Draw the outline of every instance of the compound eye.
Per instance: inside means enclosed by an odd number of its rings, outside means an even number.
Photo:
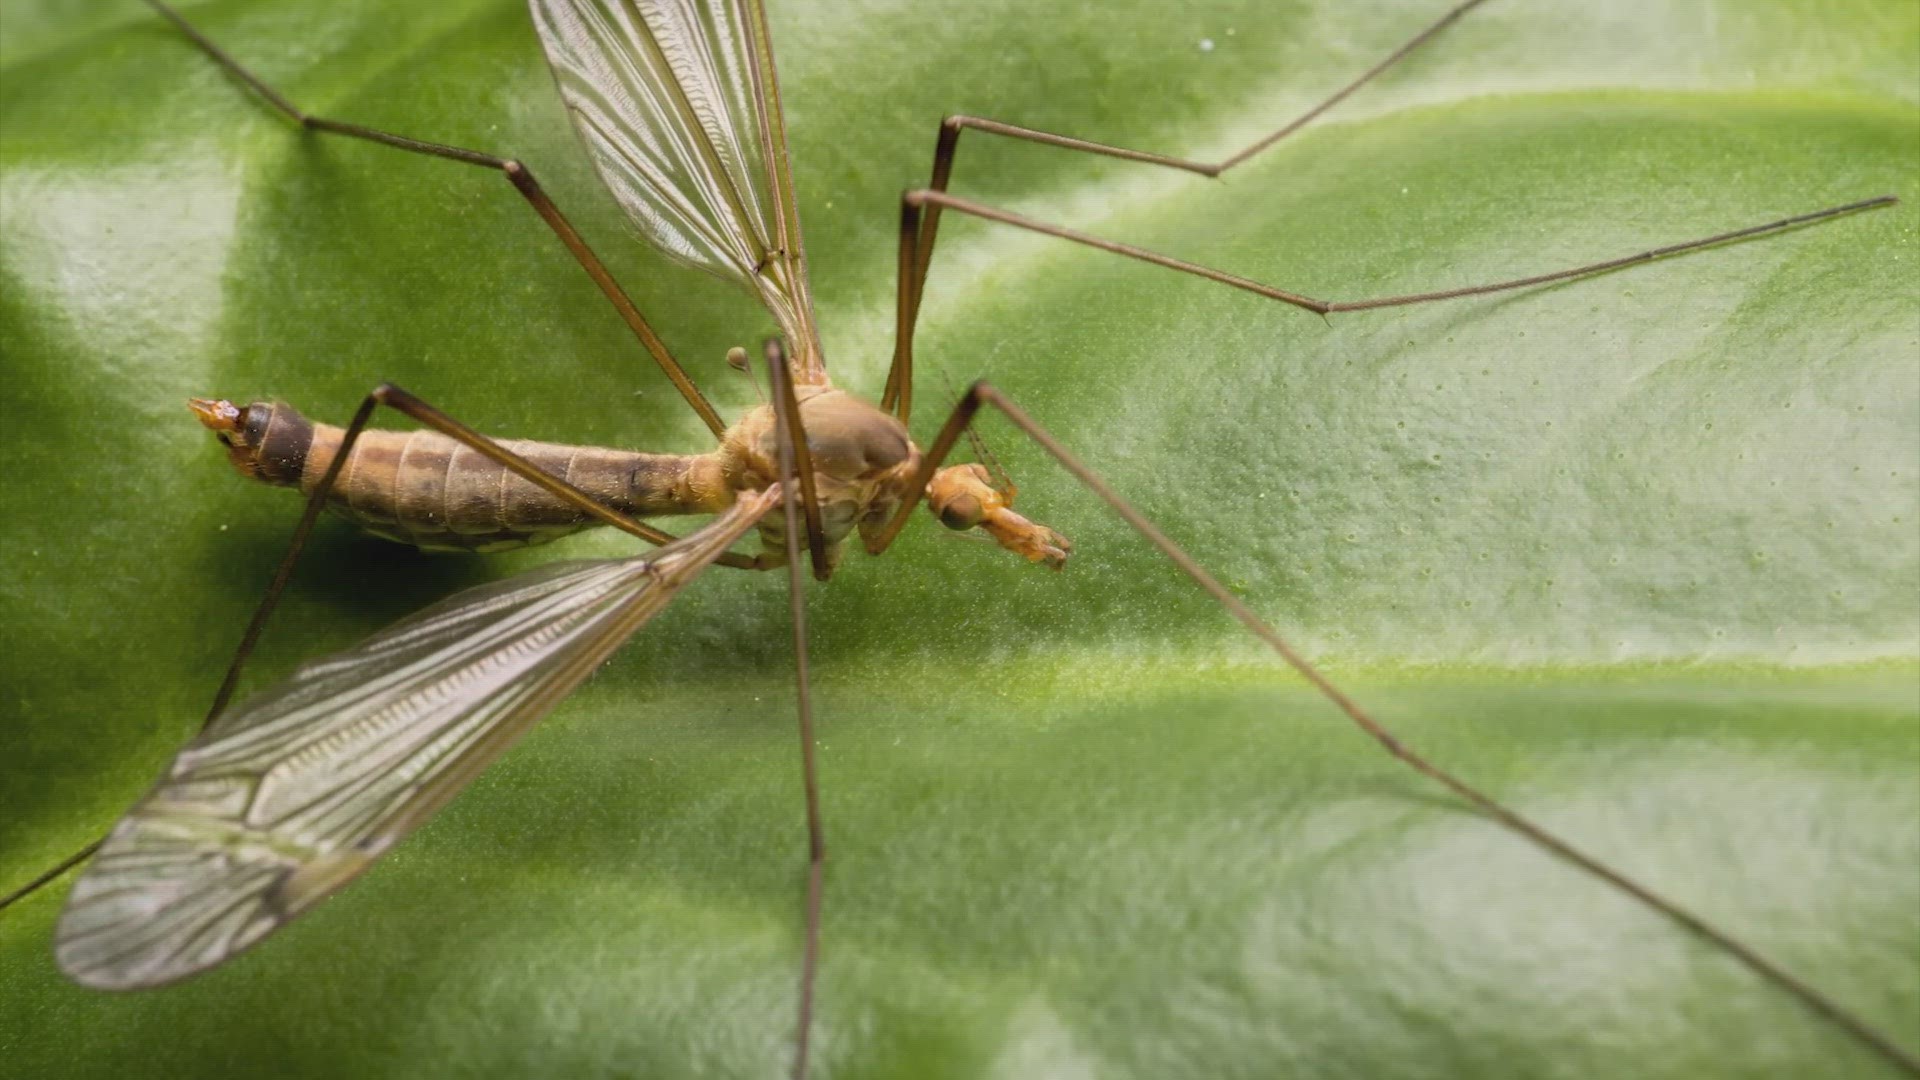
[[[984,517],[985,510],[979,499],[972,495],[961,494],[948,501],[938,508],[938,516],[943,525],[957,531],[970,529],[979,524]]]

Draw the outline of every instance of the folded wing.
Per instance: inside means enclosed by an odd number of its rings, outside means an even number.
[[[101,989],[131,989],[169,982],[222,962],[301,913],[360,872],[451,798],[598,666],[779,500],[776,489],[747,496],[707,527],[675,544],[633,559],[559,563],[457,594],[350,649],[306,664],[285,681],[228,710],[181,752],[157,787],[113,829],[69,896],[55,939],[58,964],[75,981]]]
[[[796,362],[817,358],[797,214],[794,210],[785,136],[760,0],[530,0],[532,15],[564,101],[601,177],[637,228],[657,247],[680,260],[741,284],[761,298],[794,348]]]

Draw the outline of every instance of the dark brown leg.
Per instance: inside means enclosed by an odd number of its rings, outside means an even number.
[[[308,500],[286,550],[250,619],[200,727],[202,731],[224,712],[238,683],[239,678],[287,584],[348,456],[378,405],[377,389],[364,400],[345,429],[340,446],[322,479]],[[99,848],[103,840],[96,840],[24,886],[0,898],[0,910],[32,893],[83,862]]]
[[[68,871],[88,860],[99,848],[104,840],[93,841],[23,885],[0,897],[0,910],[3,910],[63,876]]]
[[[797,455],[805,452],[804,432],[799,428],[799,413],[785,361],[770,351],[768,365],[773,391],[782,484],[787,486],[783,505],[791,623],[794,649],[797,703],[809,851],[804,922],[804,945],[798,993],[796,1047],[792,1074],[796,1080],[805,1080],[808,1070],[814,991],[818,965],[820,920],[826,847],[820,808],[811,709],[806,626],[805,583],[799,568],[798,530],[800,523],[794,496],[808,472]],[[815,574],[820,577],[825,566],[817,529],[810,526],[809,537],[814,542]],[[817,506],[808,507],[817,519]]]
[[[1409,305],[1513,290],[1605,272],[1708,247],[1777,232],[1860,211],[1895,204],[1897,196],[1886,195],[1558,271],[1497,282],[1420,293],[1345,301],[1321,300],[1144,249],[1038,221],[933,190],[918,190],[903,194],[899,265],[904,273],[919,274],[925,262],[919,240],[926,216],[941,207],[1194,275],[1323,315]],[[896,322],[896,351],[887,386],[897,404],[893,411],[905,420],[911,403],[912,339],[923,278],[902,276],[898,288]]]
[[[969,115],[951,115],[943,119],[938,132],[931,176],[927,191],[945,194],[948,189],[961,133],[967,129],[1061,148],[1194,173],[1213,179],[1299,130],[1454,23],[1485,0],[1465,0],[1396,49],[1393,53],[1287,124],[1219,163],[1208,163],[1110,145]],[[900,325],[897,331],[895,356],[882,399],[882,409],[896,410],[904,421],[911,404],[911,339],[944,204],[928,200],[923,219],[914,226],[913,252],[908,255],[904,236],[900,277],[902,284]],[[911,290],[904,284],[911,277]]]
[[[768,367],[778,371],[777,375],[770,374],[770,388],[776,419],[776,439],[781,443],[781,453],[794,457],[794,473],[802,501],[813,573],[816,579],[824,582],[830,578],[832,571],[826,549],[825,538],[811,457],[787,358],[780,340],[775,338],[765,342],[765,357]]]
[[[241,674],[285,588],[342,469],[360,435],[379,406],[388,406],[474,449],[532,483],[605,522],[659,546],[677,538],[602,505],[581,490],[545,472],[420,399],[393,384],[383,384],[368,394],[352,417],[328,469],[306,504],[285,553],[251,618],[202,723],[202,730],[227,709]],[[24,885],[0,897],[0,911],[22,899],[84,862],[100,846],[97,840]],[[745,569],[762,569],[756,559],[730,552],[715,561],[720,564]]]
[[[1324,301],[1146,250],[1039,222],[947,194],[961,133],[968,129],[1055,147],[1217,177],[1300,130],[1485,1],[1471,0],[1457,5],[1375,65],[1285,125],[1221,161],[1210,163],[1135,150],[966,115],[946,116],[939,128],[929,186],[904,195],[895,354],[880,405],[905,420],[910,412],[912,389],[912,340],[943,208],[965,213],[1189,273],[1321,314],[1409,305],[1528,287],[1588,275],[1897,202],[1895,195],[1881,196],[1554,272],[1493,283],[1387,297],[1347,301]]]
[[[223,67],[302,128],[352,137],[408,151],[501,171],[566,246],[691,407],[719,439],[727,427],[613,277],[523,163],[480,152],[418,140],[305,113],[222,50],[162,0],[146,1]]]
[[[1356,300],[1320,300],[1126,244],[1118,243],[930,190],[920,190],[903,195],[903,221],[912,217],[915,210],[938,206],[1195,275],[1320,314],[1366,310],[1436,301],[1517,289],[1595,274],[1694,250],[1779,231],[1897,202],[1896,195],[1882,196],[1544,274],[1444,290]]]
[[[1902,1070],[1920,1077],[1920,1059],[1831,998],[1736,937],[1628,875],[1581,851],[1558,835],[1465,782],[1407,745],[1354,701],[1169,538],[1009,398],[985,382],[975,382],[958,403],[925,456],[908,498],[869,549],[877,555],[897,536],[930,480],[984,404],[994,407],[1104,501],[1120,517],[1247,628],[1385,750],[1529,842],[1609,884],[1733,957],[1765,980],[1782,989]]]
[[[407,391],[389,383],[380,385],[368,397],[367,402],[390,407],[478,452],[519,476],[596,519],[655,545],[663,545],[678,540],[675,536],[606,506],[578,488],[548,473]],[[715,560],[715,564],[744,569],[763,569],[755,559],[730,553]],[[336,453],[336,464],[345,457],[345,445]]]

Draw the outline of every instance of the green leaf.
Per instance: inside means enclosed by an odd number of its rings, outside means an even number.
[[[1920,24],[1901,0],[1601,4],[1538,0],[1489,4],[1319,123],[1218,181],[967,135],[955,177],[958,193],[1314,295],[1348,300],[1533,274],[1891,191],[1902,205],[1570,284],[1327,321],[1203,281],[949,215],[925,306],[916,430],[926,439],[965,380],[990,376],[1412,745],[1772,956],[1911,1049],[1920,1048],[1920,529],[1920,312],[1916,308]],[[896,550],[811,591],[829,860],[816,1056],[818,1076],[1887,1076],[1885,1062],[1703,942],[1470,811],[1380,752],[1002,421],[984,429],[1022,484],[1022,509],[1075,538],[1075,562],[1054,576],[918,520]],[[0,39],[0,354],[5,731],[0,758],[0,889],[22,881],[107,828],[192,732],[298,512],[294,497],[237,480],[181,405],[190,394],[283,399],[335,421],[388,378],[493,434],[690,451],[707,438],[574,264],[496,175],[292,129],[139,4],[21,2]],[[805,854],[781,581],[715,571],[459,801],[362,881],[234,964],[161,993],[104,997],[65,984],[49,957],[60,886],[0,915],[0,1055],[17,1075],[775,1075],[790,1057]],[[961,111],[1146,149],[1219,158],[1296,114],[1440,13],[1444,1],[906,6],[816,0],[772,13],[828,359],[842,386],[877,393],[889,357],[898,191],[923,182],[937,118]],[[720,359],[768,329],[751,302],[634,244],[569,133],[523,11],[514,3],[219,2],[189,10],[200,27],[308,110],[528,161],[730,416],[754,399]],[[322,529],[256,659],[254,686],[455,589],[551,558],[632,550],[615,536],[495,558],[424,557],[334,526]]]

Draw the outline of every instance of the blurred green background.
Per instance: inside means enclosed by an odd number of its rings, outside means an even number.
[[[1413,744],[1777,957],[1909,1046],[1920,1047],[1920,304],[1916,303],[1920,18],[1911,2],[1499,0],[1309,131],[1216,182],[968,135],[955,178],[959,193],[1320,296],[1354,299],[1541,271],[1891,191],[1902,206],[1572,285],[1328,321],[1165,271],[950,217],[924,307],[917,431],[927,438],[964,381],[991,376]],[[819,1076],[1669,1077],[1885,1074],[1884,1065],[1720,955],[1459,806],[1377,751],[1003,423],[985,430],[1022,485],[1022,509],[1075,538],[1075,563],[1055,576],[918,520],[899,546],[811,593],[830,863],[816,1063]],[[375,382],[390,378],[492,434],[696,451],[707,437],[574,264],[497,176],[290,129],[138,3],[11,2],[0,30],[0,616],[0,888],[18,883],[106,828],[190,735],[297,515],[297,499],[238,481],[181,404],[189,394],[282,399],[340,421]],[[14,1075],[775,1075],[789,1056],[804,852],[781,581],[716,570],[388,864],[239,962],[170,990],[103,997],[64,984],[48,955],[62,885],[0,917],[0,1058]],[[816,0],[772,12],[828,360],[841,385],[877,395],[889,353],[898,191],[923,182],[938,117],[959,110],[1152,150],[1221,157],[1311,104],[1439,13],[1436,0],[935,5]],[[730,416],[753,400],[721,355],[768,329],[749,299],[640,249],[574,144],[520,5],[210,2],[186,9],[205,30],[310,111],[526,159]],[[255,685],[453,590],[545,559],[631,551],[600,535],[508,557],[429,557],[325,526],[253,668]]]

